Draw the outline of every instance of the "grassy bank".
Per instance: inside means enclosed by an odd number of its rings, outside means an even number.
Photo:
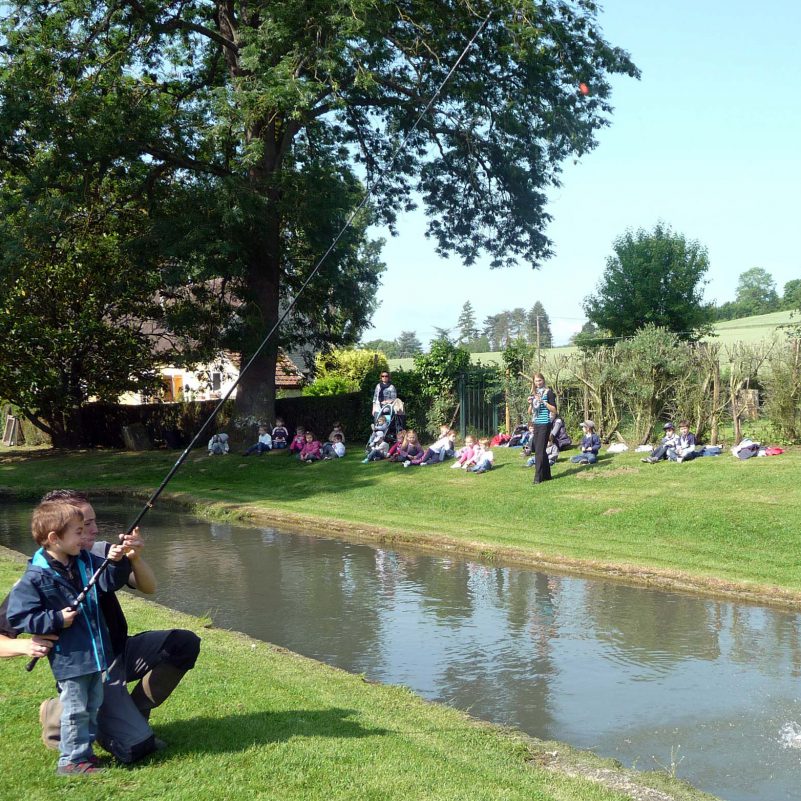
[[[355,448],[344,460],[305,465],[282,453],[246,458],[235,456],[208,458],[202,451],[190,457],[168,487],[169,494],[198,502],[200,511],[242,517],[257,516],[392,542],[419,544],[592,572],[609,571],[643,582],[750,592],[757,599],[798,605],[801,600],[801,538],[798,533],[801,505],[801,450],[779,456],[740,461],[727,454],[683,464],[642,465],[637,454],[602,455],[600,463],[590,468],[559,461],[554,469],[555,480],[534,488],[531,471],[524,470],[519,450],[496,449],[497,469],[484,475],[467,474],[444,465],[408,469],[382,462],[363,465]],[[33,497],[50,488],[64,485],[91,490],[152,492],[174,462],[176,453],[80,452],[24,452],[0,451],[0,490]]]
[[[473,721],[463,713],[423,701],[404,688],[380,686],[239,634],[203,628],[202,621],[126,596],[124,601],[133,630],[182,626],[197,631],[204,640],[200,661],[168,703],[153,713],[152,724],[170,748],[132,768],[114,767],[102,776],[85,779],[65,779],[54,775],[56,756],[41,745],[37,720],[38,703],[52,692],[52,677],[46,664],[27,674],[20,659],[0,661],[0,773],[3,777],[1,798],[49,801],[64,792],[79,792],[82,801],[161,799],[272,799],[306,801],[342,799],[467,800],[559,799],[563,801],[612,801],[626,798],[695,801],[709,797],[658,774],[636,774],[619,770],[614,764],[559,744],[533,740],[511,731]],[[5,594],[22,567],[0,552],[0,593]],[[668,794],[652,794],[645,786],[659,788]]]

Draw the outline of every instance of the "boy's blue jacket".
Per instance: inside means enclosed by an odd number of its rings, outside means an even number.
[[[7,617],[11,627],[33,634],[58,634],[59,638],[49,655],[52,671],[58,681],[105,670],[113,658],[108,631],[98,604],[98,593],[114,592],[122,587],[127,581],[131,568],[127,558],[110,563],[80,607],[80,611],[69,628],[64,628],[60,610],[73,604],[77,596],[76,590],[70,583],[51,568],[40,549],[29,562],[26,572],[12,589],[8,602]],[[82,549],[74,563],[80,572],[83,586],[104,560]]]

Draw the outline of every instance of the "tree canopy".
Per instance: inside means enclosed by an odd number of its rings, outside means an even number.
[[[536,264],[551,253],[545,234],[547,188],[558,184],[561,162],[594,148],[596,131],[608,122],[611,74],[638,75],[627,54],[603,40],[592,0],[456,0],[398,4],[380,0],[236,1],[20,0],[3,4],[0,85],[0,154],[4,167],[32,174],[31,191],[49,186],[38,161],[65,158],[80,175],[96,172],[131,182],[129,198],[136,198],[157,231],[161,276],[176,286],[220,282],[232,303],[219,342],[249,358],[329,245],[332,252],[279,337],[262,352],[241,384],[236,404],[241,415],[271,416],[276,352],[282,339],[328,346],[355,342],[371,313],[380,270],[379,247],[365,235],[371,222],[395,223],[398,213],[422,201],[437,250],[472,263],[484,252],[497,267],[522,259]],[[489,15],[488,24],[442,91],[435,92],[482,21]],[[431,98],[436,98],[414,133],[412,126]],[[407,134],[408,145],[394,162],[390,156]],[[336,239],[345,221],[360,208],[351,227]],[[372,186],[371,203],[361,208],[366,184]],[[578,90],[579,82],[592,88],[587,96]]]
[[[608,258],[604,273],[595,293],[584,299],[584,309],[589,321],[615,337],[633,336],[638,330],[649,324],[672,332],[684,339],[697,339],[709,326],[713,312],[703,301],[704,277],[708,269],[707,251],[699,243],[672,232],[668,226],[658,223],[651,232],[642,229],[627,232],[613,243],[613,254]]]
[[[777,310],[779,305],[779,298],[777,293],[775,280],[764,268],[754,267],[740,274],[736,295],[736,302],[748,316],[762,314]]]

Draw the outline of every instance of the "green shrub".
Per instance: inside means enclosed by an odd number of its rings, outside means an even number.
[[[312,383],[302,388],[302,396],[331,396],[344,394],[359,391],[359,383],[353,380],[340,375],[330,374],[317,379]]]
[[[315,372],[316,380],[331,376],[337,376],[348,380],[354,388],[362,386],[367,376],[388,369],[388,363],[385,355],[378,351],[355,349],[335,349],[327,353],[318,355],[315,365]]]

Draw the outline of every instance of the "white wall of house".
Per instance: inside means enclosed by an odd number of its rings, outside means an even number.
[[[239,369],[228,359],[224,357],[214,363],[200,366],[194,370],[176,367],[164,367],[161,371],[164,389],[163,401],[188,401],[218,399],[225,395],[237,379]],[[128,393],[120,397],[120,404],[136,405],[148,402],[153,398],[145,398],[139,393]],[[236,390],[231,396],[236,398]]]

